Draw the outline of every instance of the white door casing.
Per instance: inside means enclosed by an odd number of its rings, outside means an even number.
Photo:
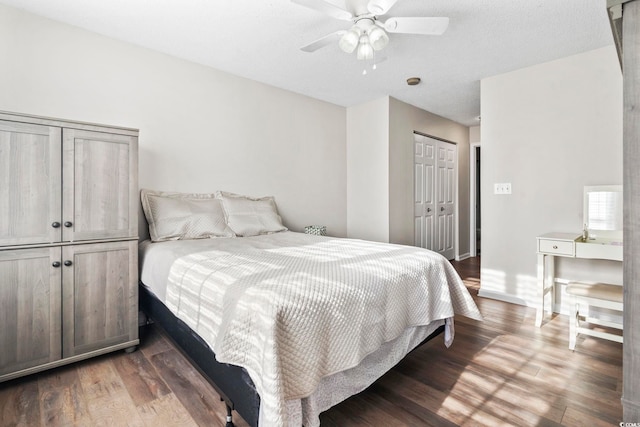
[[[474,143],[470,145],[470,174],[469,172],[470,180],[470,195],[469,204],[470,210],[469,214],[470,222],[469,234],[470,238],[470,256],[473,257],[477,256],[478,252],[477,242],[478,230],[481,225],[477,213],[477,203],[479,202],[477,196],[477,187],[479,183],[477,179],[477,163],[479,159],[476,150],[481,146],[480,143]]]

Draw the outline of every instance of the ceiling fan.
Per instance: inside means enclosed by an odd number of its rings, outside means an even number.
[[[320,12],[340,20],[350,21],[354,24],[347,30],[338,30],[300,48],[304,52],[313,52],[323,47],[336,42],[344,52],[352,54],[355,50],[358,60],[373,60],[374,52],[382,49],[387,46],[389,39],[388,33],[398,33],[428,35],[441,35],[448,28],[449,18],[445,17],[389,17],[383,23],[380,18],[388,12],[398,0],[345,0],[345,9],[323,0],[291,0],[292,2]]]

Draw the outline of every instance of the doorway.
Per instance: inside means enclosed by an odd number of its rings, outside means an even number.
[[[470,235],[470,257],[480,256],[481,252],[481,150],[480,143],[475,143],[470,145]]]
[[[414,245],[432,250],[441,254],[446,258],[450,260],[455,258],[456,242],[457,198],[457,146],[453,143],[424,135],[414,134]]]

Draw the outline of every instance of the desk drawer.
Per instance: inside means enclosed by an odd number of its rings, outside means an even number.
[[[539,239],[539,246],[538,251],[542,253],[546,253],[554,255],[575,256],[575,242],[571,241],[550,240],[546,239]]]

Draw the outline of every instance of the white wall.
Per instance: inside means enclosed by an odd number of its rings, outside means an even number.
[[[469,128],[390,97],[383,98],[347,109],[347,165],[348,233],[349,237],[410,245],[414,245],[413,213],[413,136],[415,131],[453,142],[458,145],[459,215],[460,224],[459,249],[463,254],[469,251],[469,210],[468,206],[469,194],[468,160],[469,156]]]
[[[389,242],[389,106],[388,96],[353,107],[347,108],[347,221],[348,237],[383,242]]]
[[[219,189],[253,195],[274,195],[286,225],[298,231],[308,224],[325,224],[330,235],[346,236],[346,112],[343,108],[101,36],[90,32],[25,13],[16,9],[0,6],[0,110],[83,121],[140,128],[140,185],[147,188],[193,192],[211,192]]]
[[[414,162],[413,141],[414,131],[452,142],[457,145],[458,153],[458,221],[459,225],[457,254],[465,258],[469,251],[469,129],[465,126],[415,107],[390,97],[390,141],[389,145],[390,159],[390,241],[394,243],[413,245],[414,241],[413,166]]]
[[[559,231],[580,233],[582,228],[582,197],[584,185],[622,184],[622,77],[615,49],[611,46],[481,80],[481,84],[482,240],[481,277],[481,295],[497,297],[532,305],[536,290],[536,236],[548,232]],[[606,261],[566,260],[560,262],[558,276],[562,279],[602,280],[622,284],[620,263]],[[512,195],[493,195],[493,183],[512,183]]]
[[[469,140],[470,144],[476,144],[481,142],[481,128],[478,124],[478,126],[473,126],[469,128]]]

